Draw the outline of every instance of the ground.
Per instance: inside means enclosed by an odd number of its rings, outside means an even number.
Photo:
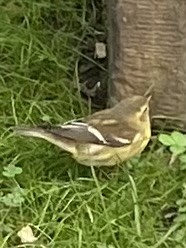
[[[77,63],[82,56],[86,57],[81,51],[82,40],[86,34],[93,32],[88,17],[90,13],[86,10],[88,2],[94,7],[94,1],[80,0],[51,1],[47,0],[34,1],[24,0],[2,0],[0,6],[1,13],[0,32],[0,46],[1,52],[0,61],[0,159],[1,163],[0,176],[0,248],[27,247],[42,248],[46,247],[55,248],[67,247],[82,248],[125,248],[150,248],[177,248],[186,247],[184,238],[186,229],[183,216],[176,222],[174,218],[179,207],[178,201],[184,202],[185,192],[185,171],[180,169],[180,165],[177,161],[169,167],[168,163],[170,154],[157,140],[150,143],[148,147],[141,157],[134,159],[129,163],[124,163],[110,171],[104,169],[100,171],[79,165],[66,153],[44,141],[15,136],[10,127],[17,125],[28,125],[46,122],[58,123],[85,116],[89,113],[90,109],[80,95],[78,89],[78,82]],[[22,228],[29,224],[38,240],[31,244],[22,244],[17,234]]]

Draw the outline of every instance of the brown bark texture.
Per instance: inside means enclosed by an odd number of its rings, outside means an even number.
[[[132,95],[137,94],[143,95],[151,85],[154,85],[152,92],[151,115],[155,117],[166,119],[171,125],[186,129],[186,0],[108,0],[108,25],[109,39],[108,43],[109,57],[109,69],[110,79],[109,88],[110,104],[114,104],[116,100],[120,100]],[[159,123],[155,118],[155,123]]]

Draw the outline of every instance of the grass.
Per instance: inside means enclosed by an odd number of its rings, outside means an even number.
[[[120,247],[139,248],[149,247],[154,248],[178,248],[185,247],[185,239],[184,235],[186,228],[184,222],[175,222],[170,217],[166,219],[167,214],[175,213],[177,208],[176,201],[184,198],[184,192],[185,175],[177,163],[171,167],[168,166],[168,152],[157,144],[150,144],[148,148],[138,160],[133,160],[128,167],[124,165],[101,178],[98,176],[99,172],[77,164],[67,153],[61,151],[56,147],[40,140],[27,139],[14,136],[9,127],[20,124],[34,124],[44,122],[57,123],[84,116],[89,112],[89,108],[78,92],[74,87],[78,85],[77,62],[85,54],[81,54],[81,47],[85,35],[93,32],[90,21],[95,12],[91,13],[86,10],[87,5],[93,5],[93,1],[83,0],[78,1],[74,0],[57,1],[2,0],[0,6],[1,13],[0,32],[0,48],[1,52],[0,63],[0,138],[0,159],[1,163],[0,176],[0,248],[16,248],[20,247],[49,248],[73,247],[80,248],[116,248]],[[21,244],[16,232],[29,223],[38,239],[34,244]],[[22,173],[9,177],[3,176],[3,169],[10,165],[22,168]],[[20,204],[14,207],[12,201],[16,199]],[[13,196],[13,200],[9,200],[9,196]]]

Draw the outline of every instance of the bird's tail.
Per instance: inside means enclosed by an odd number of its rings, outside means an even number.
[[[76,150],[75,145],[73,142],[67,139],[57,135],[51,132],[48,129],[40,127],[14,127],[13,129],[16,134],[19,135],[31,137],[34,137],[43,139],[57,146],[66,151],[73,153],[75,153]]]
[[[14,127],[13,130],[16,134],[25,136],[36,137],[43,138],[44,135],[46,135],[46,130],[42,128],[38,127]]]

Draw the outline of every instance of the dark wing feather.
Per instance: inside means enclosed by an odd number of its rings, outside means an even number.
[[[110,146],[115,147],[119,147],[130,144],[134,137],[136,133],[136,131],[122,124],[116,127],[117,126],[111,125],[109,128],[108,125],[101,125],[82,123],[73,122],[70,124],[58,126],[49,126],[29,127],[18,127],[14,128],[15,132],[22,135],[39,137],[38,133],[44,135],[50,134],[56,139],[62,140],[65,139],[74,142],[78,144],[83,143],[90,143],[94,144]]]
[[[105,111],[106,110],[95,113],[86,119],[87,123],[95,128],[101,133],[108,143],[108,145],[115,147],[118,147],[130,144],[134,138],[138,131],[129,125],[129,124],[124,118],[120,118],[120,113],[118,119],[118,113],[113,112],[109,110]],[[126,139],[126,144],[125,142]]]
[[[57,126],[45,129],[45,131],[53,135],[57,138],[64,138],[72,140],[78,143],[90,143],[94,144],[105,145],[115,147],[119,147],[130,144],[131,142],[131,136],[132,132],[131,128],[128,133],[127,137],[121,137],[126,140],[126,143],[120,141],[117,137],[121,138],[120,135],[121,133],[117,127],[116,130],[114,126],[108,128],[108,126],[90,125],[90,124],[75,122],[71,122],[71,124]],[[100,133],[100,136],[104,137],[101,140],[98,134]],[[90,133],[90,128],[94,128],[93,129]],[[123,126],[122,128],[122,133],[123,131]],[[125,134],[127,134],[125,129]],[[130,133],[130,138],[129,136]]]
[[[73,121],[61,126],[52,128],[47,132],[49,132],[59,137],[63,137],[74,141],[78,143],[90,143],[97,144],[106,145],[114,147],[119,147],[127,145],[131,143],[138,131],[131,127],[125,119],[125,115],[124,106],[116,105],[115,107],[97,112],[91,115],[86,118],[81,120],[82,122]],[[115,123],[111,123],[113,119]]]
[[[99,144],[103,144],[103,142],[98,139],[95,135],[88,131],[88,125],[84,124],[78,124],[77,122],[73,122],[70,124],[64,125],[53,127],[52,127],[46,131],[48,132],[59,137],[69,139],[74,141],[78,143],[90,143]]]
[[[120,125],[116,127],[112,126],[108,127],[108,126],[101,125],[103,126],[98,125],[94,125],[94,126],[103,136],[110,146],[117,147],[123,146],[125,145],[129,145],[132,141],[137,133],[136,130],[130,127],[125,123],[121,123]],[[108,131],[109,129],[109,133]]]

